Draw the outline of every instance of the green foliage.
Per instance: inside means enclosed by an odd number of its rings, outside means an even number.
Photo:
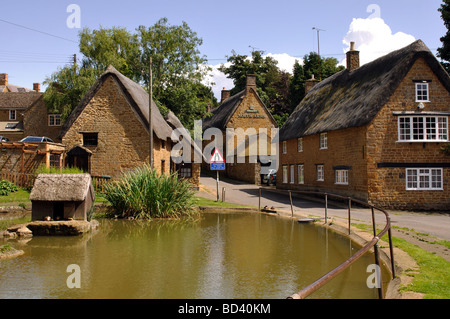
[[[167,175],[158,175],[157,171],[146,165],[124,174],[121,179],[107,184],[104,189],[104,195],[117,213],[124,217],[133,217],[137,219],[168,218],[176,218],[187,215],[192,215],[195,211],[194,207],[195,203],[195,193],[190,183],[184,180],[179,180],[177,174]]]
[[[441,14],[441,17],[447,30],[446,34],[442,37],[440,39],[442,43],[442,47],[437,49],[438,53],[437,56],[443,60],[442,64],[446,70],[450,73],[450,0],[444,0],[441,6],[438,10]]]
[[[318,54],[312,52],[303,58],[303,65],[296,61],[291,74],[280,70],[277,65],[277,61],[269,56],[263,57],[264,51],[253,51],[251,59],[244,55],[239,55],[234,52],[227,60],[231,65],[226,67],[222,64],[220,70],[226,74],[233,80],[235,86],[231,91],[232,96],[233,95],[245,89],[246,83],[246,76],[251,73],[256,75],[257,88],[259,96],[271,113],[280,127],[284,124],[288,117],[305,96],[305,81],[311,78],[314,74],[315,78],[319,78],[319,59]],[[337,66],[338,62],[336,58],[321,58],[321,78],[324,79],[345,68],[342,66]]]
[[[4,254],[9,252],[13,250],[13,249],[9,244],[5,244],[1,246],[0,247],[0,254]]]
[[[43,174],[81,174],[85,173],[80,169],[75,167],[68,167],[60,169],[60,168],[53,167],[47,168],[46,165],[40,165],[36,171],[35,173],[36,177],[37,175],[42,173]]]
[[[18,191],[18,187],[13,183],[9,181],[5,180],[1,180],[0,183],[0,196],[7,196],[11,193],[13,193]]]

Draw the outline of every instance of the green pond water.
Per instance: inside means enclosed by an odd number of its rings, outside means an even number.
[[[201,299],[283,299],[297,292],[319,278],[354,254],[359,248],[346,238],[324,228],[311,224],[302,224],[280,217],[258,214],[221,214],[205,213],[198,221],[158,221],[100,220],[100,226],[96,231],[79,237],[36,237],[23,241],[7,241],[14,248],[24,250],[25,254],[14,259],[0,260],[0,298],[66,298]],[[375,262],[373,255],[367,254],[343,273],[311,296],[311,298],[357,298],[372,299],[377,298],[377,290],[368,288],[366,282],[371,273],[367,273],[367,267]],[[78,264],[80,288],[67,288],[68,277],[74,274],[67,266]],[[383,272],[383,280],[388,279],[388,275]]]

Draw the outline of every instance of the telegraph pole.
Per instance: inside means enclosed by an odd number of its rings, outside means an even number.
[[[150,139],[149,146],[149,160],[150,168],[153,168],[153,136],[152,115],[152,104],[153,88],[153,84],[152,63],[152,58],[150,55],[149,64],[149,135]]]
[[[318,50],[318,54],[319,70],[319,81],[321,81],[321,64],[320,47],[320,39],[319,35],[320,31],[325,31],[327,30],[322,30],[315,27],[313,27],[314,28],[312,29],[317,31]]]

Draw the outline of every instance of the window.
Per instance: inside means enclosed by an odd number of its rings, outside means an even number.
[[[183,163],[179,165],[177,165],[178,176],[181,178],[191,178],[192,176],[192,163]]]
[[[400,117],[398,122],[399,132],[399,141],[403,141],[412,142],[416,141],[419,142],[431,142],[435,141],[437,142],[448,141],[448,117],[430,116],[424,116],[416,117],[410,116],[412,117]]]
[[[322,165],[317,165],[317,181],[324,181],[324,166]]]
[[[50,114],[49,117],[49,126],[61,126],[61,115],[59,114]]]
[[[288,166],[283,166],[283,174],[282,176],[284,185],[285,184],[287,184],[288,180]]]
[[[98,144],[98,133],[83,133],[83,146],[97,146]]]
[[[427,83],[416,83],[416,102],[429,102],[429,84]]]
[[[9,120],[16,120],[16,110],[10,110],[9,113]]]
[[[303,152],[303,138],[298,138],[298,152]]]
[[[290,167],[290,183],[293,184],[295,183],[295,167],[296,166],[292,165]]]
[[[323,133],[321,134],[320,135],[320,149],[327,149],[328,144],[327,141],[327,133]]]
[[[443,190],[443,169],[441,168],[434,169],[424,168],[418,169],[406,169],[406,190]]]
[[[287,141],[283,141],[282,146],[282,152],[283,154],[287,154]]]
[[[335,184],[344,185],[348,185],[348,170],[336,170],[335,173]]]
[[[304,165],[302,164],[303,165],[298,165],[298,184],[304,184]]]
[[[59,154],[50,154],[50,165],[51,167],[60,168],[61,160],[60,161],[61,155]]]

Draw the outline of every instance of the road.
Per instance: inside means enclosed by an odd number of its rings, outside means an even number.
[[[426,233],[439,239],[450,240],[450,214],[444,213],[434,213],[391,211],[387,211],[391,219],[391,225],[411,229],[419,233]],[[252,206],[257,207],[259,202],[259,186],[242,183],[228,180],[219,180],[220,197],[222,200],[222,188],[225,187],[225,200],[230,203]],[[267,207],[290,212],[291,210],[289,195],[276,190],[275,187],[262,187],[261,207],[267,206]],[[301,198],[297,198],[293,196],[294,215],[317,217],[324,218],[324,204],[318,201]],[[348,208],[344,205],[339,204],[335,205],[329,201],[327,213],[329,217],[340,219],[346,223],[348,220]],[[199,195],[212,199],[217,199],[216,188],[216,179],[208,176],[202,176],[200,182],[208,191],[202,191]],[[351,214],[352,222],[356,223],[360,222],[371,222],[371,215],[370,210],[359,208],[351,208]],[[384,214],[376,213],[376,222],[382,229],[385,224]]]

